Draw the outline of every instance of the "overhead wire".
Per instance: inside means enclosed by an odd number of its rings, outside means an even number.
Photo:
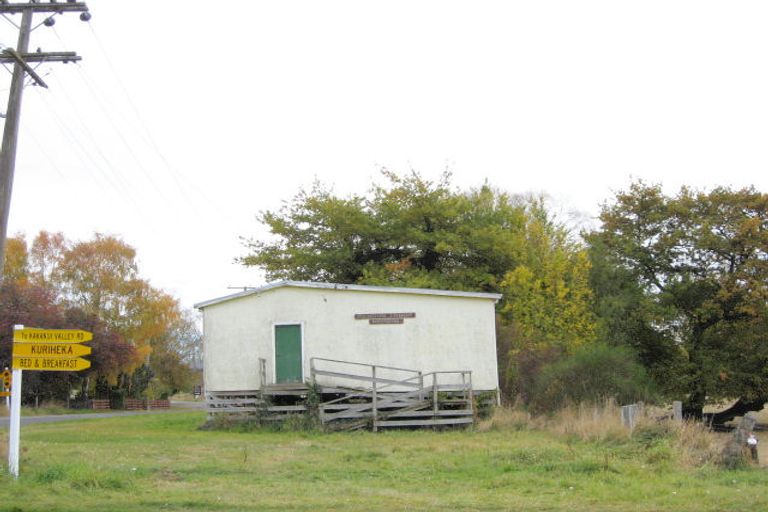
[[[21,28],[20,27],[20,26],[11,20],[6,14],[2,14],[2,17],[10,24],[17,29]]]
[[[133,161],[162,201],[170,204],[166,195],[136,153],[131,145],[125,137],[109,110],[105,105],[103,97],[96,89],[97,89],[84,73],[82,68],[76,61],[74,64],[78,72],[79,77],[90,93],[95,102],[99,107],[104,116],[109,122],[112,129]],[[52,31],[64,47],[67,46],[56,29],[51,27]]]
[[[125,150],[130,156],[147,181],[161,199],[166,202],[170,203],[166,194],[158,184],[125,137],[109,110],[104,103],[104,101],[95,88],[82,71],[82,67],[75,63],[75,66],[82,81],[90,91],[91,95],[108,121],[114,132],[123,145]]]
[[[72,147],[79,151],[78,157],[86,157],[80,158],[82,162],[87,161],[91,166],[85,165],[84,168],[94,180],[104,182],[117,192],[127,196],[131,201],[132,198],[128,188],[125,184],[119,180],[119,173],[114,173],[110,174],[104,173],[99,173],[99,169],[103,166],[112,167],[111,163],[101,151],[87,128],[83,132],[86,137],[91,139],[91,143],[96,153],[101,159],[103,163],[100,163],[83,144],[80,139],[73,134],[72,125],[65,122],[62,118],[58,111],[52,104],[43,92],[35,89],[44,104],[46,109],[51,115],[57,127],[62,134],[68,141]]]
[[[51,165],[51,166],[62,179],[66,179],[66,175],[61,169],[56,162],[51,156],[43,143],[40,140],[37,136],[34,130],[28,130],[27,133],[32,139],[39,151]]]
[[[206,193],[193,182],[189,180],[174,167],[169,161],[157,143],[147,125],[141,113],[117,70],[104,45],[92,24],[88,23],[91,35],[99,48],[113,75],[142,129],[142,137],[148,144],[163,163],[164,166],[176,183],[179,189],[189,204],[195,209],[196,213],[200,214],[197,203],[190,197],[186,193],[185,185],[191,188],[212,207],[218,210],[223,215],[225,214],[217,203],[209,198]]]
[[[62,83],[56,78],[57,86],[50,94],[55,96],[60,92],[64,96],[65,102],[71,106],[74,114],[74,119],[79,123],[78,127],[85,136],[90,140],[92,148],[101,160],[102,164],[99,164],[91,155],[79,138],[72,135],[72,130],[67,129],[67,123],[63,121],[59,115],[58,110],[49,102],[47,97],[37,90],[50,113],[54,116],[65,136],[88,157],[97,171],[102,166],[108,167],[112,172],[103,176],[114,189],[122,188],[121,192],[125,193],[128,189],[127,183],[122,180],[121,174],[113,165],[110,159],[105,155],[88,126],[79,114],[78,110]],[[114,179],[118,181],[111,181]]]
[[[120,198],[129,202],[140,217],[144,217],[147,226],[154,234],[159,235],[155,227],[154,219],[149,218],[145,213],[146,209],[135,196],[131,188],[123,180],[120,172],[100,149],[100,145],[96,140],[84,121],[79,116],[75,105],[71,104],[75,113],[75,118],[79,123],[83,134],[90,140],[92,148],[98,156],[102,163],[98,163],[97,159],[72,131],[71,126],[62,119],[57,108],[50,102],[47,96],[50,91],[41,91],[36,88],[35,90],[52,116],[58,129],[70,143],[70,147],[76,148],[79,152],[78,158],[83,162],[88,161],[91,165],[83,165],[86,171],[95,181],[101,181],[118,194]],[[109,168],[110,172],[102,172],[103,167]],[[62,90],[58,85],[55,89]]]

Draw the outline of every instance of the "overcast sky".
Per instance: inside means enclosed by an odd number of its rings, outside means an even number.
[[[226,287],[263,284],[262,273],[233,263],[244,251],[239,238],[266,236],[254,217],[260,210],[273,209],[318,178],[340,194],[364,193],[383,167],[403,173],[413,169],[432,179],[449,168],[462,190],[488,182],[511,193],[545,192],[565,215],[572,210],[594,217],[601,203],[635,179],[661,183],[671,193],[684,184],[697,187],[754,185],[768,191],[768,2],[626,1],[298,1],[204,2],[200,0],[90,0],[91,21],[83,24],[75,13],[57,16],[54,27],[39,26],[32,34],[31,49],[76,51],[84,58],[80,64],[45,64],[38,69],[51,88],[26,88],[8,233],[25,233],[30,241],[39,230],[62,231],[70,239],[87,239],[97,232],[117,235],[137,249],[143,277],[179,298],[184,306],[234,292]],[[0,44],[16,47],[16,28],[0,18]],[[4,112],[10,75],[2,70],[0,110]]]

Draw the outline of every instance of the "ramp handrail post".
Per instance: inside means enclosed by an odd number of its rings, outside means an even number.
[[[437,373],[433,373],[433,411],[435,416],[437,416],[438,408],[438,390],[437,377]]]
[[[377,393],[376,370],[376,366],[371,364],[372,372],[372,402],[373,424],[373,432],[378,432],[378,421],[377,398]]]
[[[423,372],[419,370],[418,374],[419,382],[419,392],[418,397],[419,401],[423,401],[424,399],[423,395],[424,385]]]
[[[259,364],[260,382],[260,386],[262,390],[266,385],[266,359],[262,358],[259,358]]]
[[[468,396],[468,400],[470,411],[473,411],[472,412],[474,416],[474,401],[473,394],[472,377],[472,373],[470,370],[468,373],[469,377]]]
[[[310,358],[310,375],[313,388],[316,386],[315,362],[315,358]]]

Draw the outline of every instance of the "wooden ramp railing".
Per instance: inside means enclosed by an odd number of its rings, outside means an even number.
[[[265,359],[258,360],[258,390],[225,391],[210,391],[206,393],[206,402],[209,419],[220,414],[233,415],[265,421],[280,422],[295,414],[315,414],[328,430],[350,430],[368,428],[377,431],[384,428],[468,425],[473,423],[475,414],[473,401],[472,372],[467,370],[423,372],[418,370],[321,358],[310,358],[311,383],[269,384]]]
[[[373,431],[390,427],[413,427],[472,424],[474,420],[471,371],[461,370],[423,373],[417,370],[313,357],[310,361],[312,383],[324,396],[334,394],[338,397],[319,404],[319,418],[329,429],[350,430],[371,427]]]

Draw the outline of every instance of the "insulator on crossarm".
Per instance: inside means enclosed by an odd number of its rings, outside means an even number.
[[[55,25],[55,20],[53,16],[46,18],[43,23],[46,27],[51,27]]]
[[[86,22],[90,20],[91,18],[91,14],[87,11],[80,13],[80,20]]]

